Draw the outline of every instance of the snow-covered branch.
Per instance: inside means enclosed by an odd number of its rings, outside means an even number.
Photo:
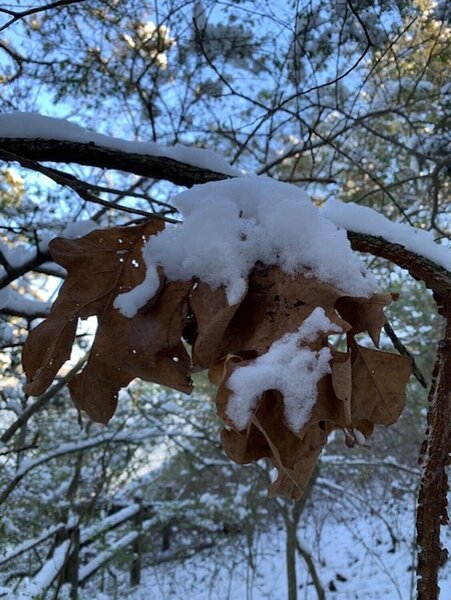
[[[8,287],[0,290],[0,313],[12,316],[19,316],[30,320],[41,317],[45,317],[49,314],[50,308],[50,303],[30,299],[25,297],[20,293]]]
[[[451,252],[449,248],[435,243],[432,232],[410,226],[406,224],[391,221],[373,209],[350,202],[344,203],[332,198],[322,208],[323,214],[337,225],[344,228],[349,232],[357,233],[374,237],[381,237],[387,242],[400,245],[409,251],[426,259],[451,272]]]
[[[46,529],[37,537],[30,540],[27,540],[2,557],[0,557],[0,566],[3,565],[12,560],[15,559],[22,554],[36,547],[51,537],[56,535],[65,529],[66,525],[59,523],[47,529]]]
[[[80,569],[79,576],[79,581],[83,583],[100,568],[107,562],[113,558],[114,556],[120,549],[128,547],[145,531],[158,522],[158,518],[152,518],[142,523],[140,530],[135,530],[128,533],[115,542],[106,550],[97,554],[90,562]]]
[[[30,598],[34,598],[38,597],[47,590],[56,578],[63,568],[67,558],[71,543],[70,540],[64,540],[55,550],[51,558],[46,562],[38,573],[34,577],[34,578],[26,583],[23,593],[28,594]]]
[[[71,369],[62,377],[48,390],[43,394],[31,405],[27,407],[0,437],[0,442],[5,444],[12,438],[16,431],[24,426],[32,416],[41,410],[51,399],[55,397],[58,392],[65,387],[68,382],[76,375],[85,363],[87,359],[87,354],[78,361],[76,365]]]
[[[24,476],[34,469],[58,457],[76,453],[106,444],[121,444],[125,443],[132,444],[138,444],[153,437],[161,436],[160,432],[153,428],[141,430],[137,435],[130,432],[112,432],[108,434],[100,434],[91,438],[74,442],[63,443],[39,458],[25,462],[22,465],[15,473],[13,477],[5,488],[0,494],[0,504],[4,502]]]
[[[420,254],[407,249],[401,244],[388,241],[382,235],[378,236],[364,234],[353,231],[348,231],[348,237],[354,250],[369,253],[383,258],[407,270],[415,279],[423,281],[431,289],[440,295],[446,296],[449,295],[451,287],[451,273],[450,271],[426,258]],[[446,251],[451,255],[451,250],[443,249]]]
[[[421,473],[419,469],[415,469],[398,463],[395,459],[389,458],[382,460],[370,460],[348,459],[344,460],[342,456],[325,455],[321,457],[321,463],[333,465],[345,465],[348,467],[354,466],[361,467],[379,467],[384,468],[389,467],[418,477]]]
[[[92,541],[92,539],[114,528],[128,520],[140,510],[140,505],[136,503],[133,503],[103,519],[101,522],[96,523],[96,524],[81,530],[80,535],[80,544],[82,545]]]
[[[134,142],[94,133],[65,120],[52,118],[30,113],[12,113],[0,115],[0,159],[11,160],[2,151],[10,152],[28,159],[61,163],[72,163],[103,168],[115,169],[157,179],[165,179],[179,185],[187,186],[239,175],[239,171],[228,164],[222,157],[212,151],[177,144],[171,147],[166,147],[156,143]]]

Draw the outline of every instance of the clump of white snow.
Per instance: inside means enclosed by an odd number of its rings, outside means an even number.
[[[148,266],[145,278],[142,283],[138,285],[127,293],[119,294],[114,301],[114,307],[120,311],[126,317],[131,318],[135,316],[138,309],[143,307],[147,302],[156,292],[160,286],[160,282],[156,268],[152,265]]]
[[[320,333],[337,333],[342,330],[327,318],[323,308],[316,308],[295,333],[287,334],[272,344],[267,353],[257,358],[248,365],[236,369],[228,379],[227,386],[232,392],[228,403],[227,414],[237,428],[243,431],[249,425],[253,412],[262,393],[268,390],[277,389],[284,395],[284,415],[289,426],[294,432],[299,431],[308,419],[317,397],[317,382],[330,372],[331,351],[326,347],[316,352],[304,345],[314,341]]]
[[[117,301],[115,306],[130,317],[157,292],[156,266],[162,265],[168,280],[187,280],[195,276],[215,288],[224,285],[230,305],[239,302],[245,293],[249,273],[257,261],[270,265],[278,265],[285,273],[305,273],[335,286],[346,295],[368,296],[377,290],[376,281],[351,248],[345,232],[319,211],[304,192],[295,186],[264,177],[250,176],[198,185],[176,197],[173,202],[185,218],[182,224],[171,226],[149,240],[142,253],[149,274],[140,290],[134,290]],[[134,294],[138,294],[143,304],[137,303]]]
[[[435,243],[432,232],[412,227],[406,224],[391,221],[381,214],[368,207],[358,205],[352,202],[344,203],[335,199],[329,199],[322,208],[321,213],[338,226],[350,231],[381,237],[390,242],[402,245],[407,249],[436,263],[446,269],[451,271],[451,248]]]

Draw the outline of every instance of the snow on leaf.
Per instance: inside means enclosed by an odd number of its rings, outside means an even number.
[[[230,354],[209,369],[210,380],[218,387],[216,400],[219,416],[229,427],[222,432],[222,443],[227,454],[238,463],[248,463],[267,456],[278,469],[278,479],[268,490],[270,494],[281,494],[296,498],[300,497],[313,471],[321,449],[333,429],[358,429],[366,438],[370,435],[375,424],[391,424],[399,417],[405,402],[405,386],[411,371],[410,360],[393,354],[365,348],[356,345],[350,332],[351,352],[343,353],[327,348],[327,334],[334,333],[334,326],[326,318],[323,309],[317,308],[304,321],[299,330],[304,335],[287,334],[272,346],[268,352],[256,358],[248,358],[249,352]],[[376,297],[373,308],[370,298],[369,309],[361,318],[364,323],[370,323],[374,311],[379,317],[381,299]],[[328,351],[327,362],[332,366],[316,376],[315,371],[321,364],[319,351]],[[307,352],[309,361],[296,360]],[[307,349],[301,345],[308,341]]]
[[[317,279],[341,289],[341,294],[368,296],[377,290],[377,281],[352,250],[345,231],[339,228],[321,213],[299,187],[265,177],[249,176],[198,185],[171,200],[184,216],[183,224],[165,228],[160,234],[151,238],[143,251],[143,257],[150,270],[161,264],[169,280],[185,280],[195,277],[215,288],[224,286],[230,305],[238,303],[246,291],[246,281],[255,264],[276,265],[289,276],[307,272]]]
[[[276,266],[268,266],[258,263],[250,273],[247,292],[224,334],[223,343],[223,354],[232,352],[254,351],[261,354],[267,351],[271,345],[286,333],[295,332],[316,307],[323,307],[326,317],[344,331],[348,331],[349,325],[335,312],[334,303],[343,294],[331,285],[303,275],[288,275]]]
[[[314,350],[309,347],[308,343],[317,342],[317,338],[330,332],[341,331],[339,327],[331,323],[327,318],[322,308],[316,308],[295,333],[287,334],[272,344],[268,351],[244,367],[239,365],[228,379],[227,386],[232,392],[227,408],[227,413],[237,429],[244,429],[248,424],[259,396],[266,390],[276,389],[283,393],[285,419],[289,427],[294,431],[299,431],[308,419],[317,398],[317,384],[330,370],[329,363],[332,357],[326,342],[323,342],[324,346]]]

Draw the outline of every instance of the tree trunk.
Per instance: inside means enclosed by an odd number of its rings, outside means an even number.
[[[69,534],[71,541],[71,547],[65,571],[65,581],[71,584],[70,599],[73,600],[78,600],[79,574],[79,567],[80,537],[79,527],[75,527]]]
[[[130,584],[132,587],[140,585],[141,580],[142,552],[142,535],[141,535],[143,515],[143,509],[141,499],[134,499],[139,502],[140,507],[133,519],[134,526],[140,533],[134,541],[132,545],[132,562],[130,572]]]
[[[320,580],[317,572],[315,566],[314,562],[310,553],[303,547],[301,543],[297,539],[297,549],[299,553],[302,557],[306,563],[314,585],[317,594],[318,600],[325,600],[325,593]]]
[[[418,499],[417,524],[417,541],[420,547],[418,562],[418,580],[417,584],[418,600],[435,600],[439,599],[438,571],[447,559],[448,551],[440,545],[440,528],[448,523],[447,502],[448,481],[445,467],[449,462],[449,453],[451,449],[450,431],[451,421],[451,304],[448,298],[440,312],[445,316],[444,336],[440,342],[429,399],[427,436],[422,449],[423,470]]]
[[[287,576],[288,596],[288,600],[297,600],[297,585],[296,562],[296,535],[297,523],[294,523],[293,520],[287,520],[286,525],[286,562]]]
[[[297,536],[297,529],[301,515],[306,505],[309,496],[318,475],[318,470],[316,469],[308,484],[304,494],[300,500],[292,504],[287,500],[283,508],[282,513],[284,519],[286,531],[286,566],[287,578],[288,600],[297,600],[297,582],[296,563],[297,547],[298,543]]]

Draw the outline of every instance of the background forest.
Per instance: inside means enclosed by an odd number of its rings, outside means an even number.
[[[330,437],[307,495],[298,503],[265,495],[272,474],[265,462],[243,467],[232,463],[220,449],[220,428],[207,378],[199,373],[195,392],[189,396],[137,380],[121,395],[117,413],[106,428],[79,418],[65,386],[86,360],[95,326],[89,319],[77,333],[77,351],[48,392],[37,399],[24,395],[20,350],[30,330],[46,315],[65,274],[46,253],[49,239],[84,227],[124,225],[154,214],[177,219],[171,199],[185,188],[182,176],[177,185],[159,177],[133,173],[124,155],[124,170],[50,163],[60,175],[33,159],[21,163],[2,148],[0,129],[0,450],[0,598],[168,598],[268,598],[415,598],[415,508],[420,473],[418,458],[426,426],[427,393],[441,326],[430,291],[397,267],[370,256],[364,257],[385,291],[400,292],[400,299],[386,309],[388,324],[380,347],[396,352],[401,346],[414,358],[417,369],[409,384],[406,410],[395,427],[377,429],[368,447],[347,448],[341,431]],[[333,197],[374,208],[390,219],[432,231],[437,242],[449,246],[450,118],[451,3],[447,0],[328,0],[324,1],[168,0],[68,0],[51,4],[14,1],[0,4],[0,113],[24,111],[62,118],[97,132],[125,139],[214,150],[236,168],[301,186],[318,206]],[[442,598],[451,593],[449,561],[442,569]]]

